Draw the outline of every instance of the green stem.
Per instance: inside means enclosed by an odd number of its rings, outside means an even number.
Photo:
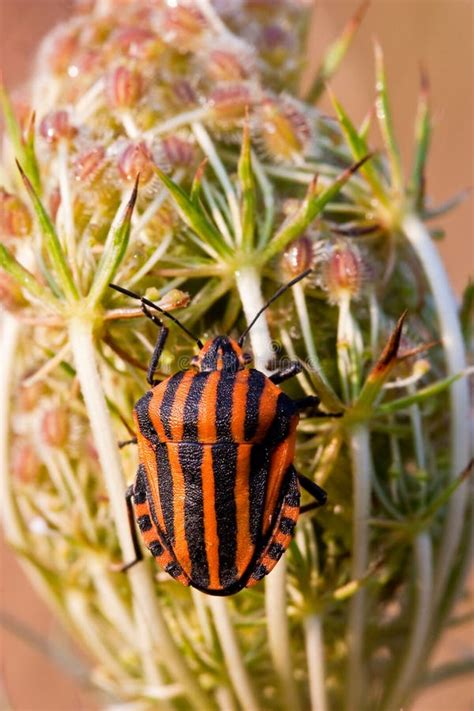
[[[425,226],[418,216],[409,214],[403,219],[402,226],[405,235],[418,257],[423,268],[431,290],[437,311],[440,331],[446,362],[447,376],[455,376],[466,368],[466,357],[460,323],[458,317],[458,307],[439,254]],[[467,495],[467,484],[465,483],[454,493],[448,505],[442,533],[440,537],[441,544],[436,563],[434,585],[434,609],[442,599],[452,563],[460,541]],[[466,380],[457,380],[450,387],[451,441],[451,479],[456,478],[465,468],[470,458],[470,445],[469,424],[470,420],[468,384]]]

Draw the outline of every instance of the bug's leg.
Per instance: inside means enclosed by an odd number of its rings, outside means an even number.
[[[301,364],[295,361],[290,363],[289,365],[276,372],[272,374],[269,378],[274,384],[278,384],[283,382],[295,376],[301,372],[302,368]]]
[[[169,330],[156,315],[149,310],[146,305],[142,303],[142,308],[144,315],[148,318],[160,329],[158,335],[152,356],[149,365],[147,373],[147,382],[152,387],[156,386],[160,381],[154,380],[154,374],[157,368],[159,360],[165,345]]]
[[[326,503],[327,495],[325,491],[309,478],[299,473],[297,473],[298,480],[302,488],[310,494],[315,500],[314,502],[301,506],[300,511],[302,514],[320,507]]]
[[[134,486],[130,485],[126,490],[125,497],[130,528],[131,535],[135,554],[135,558],[130,562],[116,566],[112,566],[113,572],[125,572],[143,559],[143,554],[140,546],[136,528],[132,503],[132,499],[134,495]]]
[[[121,449],[131,444],[137,444],[137,437],[134,437],[130,439],[125,441],[119,441],[118,443],[118,447]]]
[[[331,418],[338,418],[343,416],[343,412],[331,413],[324,412],[318,409],[320,403],[320,399],[316,396],[308,396],[303,398],[292,400],[297,410],[300,412],[307,410],[312,410],[311,415],[312,417]]]

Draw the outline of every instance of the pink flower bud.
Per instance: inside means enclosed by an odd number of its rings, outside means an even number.
[[[25,204],[16,196],[8,193],[4,189],[0,188],[0,230],[2,234],[11,236],[20,237],[30,234],[32,227],[32,218]]]
[[[0,304],[8,311],[13,313],[26,306],[27,302],[24,297],[21,288],[15,280],[8,274],[2,270],[0,270]]]
[[[304,152],[311,136],[311,131],[307,117],[290,101],[279,101],[268,98],[260,105],[258,126],[265,149],[273,159],[292,162],[300,158]]]
[[[180,51],[186,52],[195,47],[199,42],[203,34],[206,24],[204,16],[200,13],[198,9],[189,4],[180,3],[175,7],[169,7],[164,11],[163,24],[165,41],[171,44]]]
[[[131,70],[124,66],[118,66],[108,78],[107,88],[107,92],[109,103],[113,108],[124,109],[133,107],[140,98],[142,91],[142,81],[141,76],[137,71]]]
[[[314,265],[314,245],[312,240],[307,236],[303,235],[288,246],[281,258],[281,265],[285,278],[289,280],[303,272]]]
[[[196,156],[195,146],[189,141],[180,138],[176,136],[169,136],[161,141],[161,147],[162,161],[172,167],[188,167],[194,163]]]
[[[41,435],[43,440],[48,446],[55,447],[60,447],[64,446],[67,440],[69,432],[69,425],[67,415],[65,408],[57,407],[44,413],[41,423]]]
[[[196,92],[188,80],[180,79],[172,82],[171,89],[173,96],[180,106],[190,106],[196,104],[198,99]]]
[[[57,74],[61,74],[66,72],[73,59],[73,58],[79,47],[78,37],[76,32],[67,31],[63,34],[59,35],[54,38],[48,58],[48,61],[52,71]]]
[[[27,412],[32,411],[38,403],[38,401],[44,392],[44,384],[41,382],[35,382],[28,386],[20,385],[18,392],[18,403],[21,410]]]
[[[76,133],[76,129],[70,125],[68,112],[62,110],[48,113],[42,120],[39,129],[40,135],[49,143],[53,144],[63,139],[66,140],[73,138]]]
[[[210,52],[207,58],[207,71],[210,77],[217,81],[238,81],[247,78],[248,74],[244,65],[238,55],[231,51],[226,51],[221,49],[217,49]]]
[[[24,483],[31,483],[37,478],[41,467],[41,462],[33,446],[28,443],[21,443],[17,442],[13,447],[12,464],[12,468],[13,476]]]
[[[130,26],[118,30],[114,37],[115,43],[122,53],[134,58],[145,59],[152,57],[156,50],[159,40],[157,36],[149,30],[141,27]]]
[[[120,155],[118,163],[119,174],[127,181],[134,181],[139,173],[141,183],[146,183],[153,177],[153,158],[150,151],[144,142],[135,143],[130,143]]]
[[[232,85],[217,87],[211,94],[208,100],[208,104],[213,117],[217,124],[223,127],[239,125],[244,118],[247,108],[251,106],[254,102],[254,97],[250,87],[244,84],[232,84]]]
[[[344,243],[340,243],[331,248],[323,265],[322,274],[322,285],[329,294],[330,300],[337,303],[340,299],[346,296],[354,298],[359,295],[365,276],[365,268],[359,251],[357,248]]]
[[[80,154],[74,161],[74,173],[77,180],[83,182],[89,182],[93,181],[104,166],[105,160],[105,149],[101,146],[97,146]]]

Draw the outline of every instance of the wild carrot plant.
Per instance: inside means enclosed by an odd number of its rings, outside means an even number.
[[[426,201],[424,176],[431,130],[428,88],[423,80],[419,98],[411,175],[405,176],[394,131],[382,50],[376,47],[376,109],[360,127],[353,124],[340,98],[333,97],[334,116],[322,115],[316,103],[347,50],[361,16],[354,18],[326,53],[306,97],[297,97],[311,5],[303,0],[94,0],[84,1],[72,19],[56,28],[43,42],[26,104],[0,92],[6,128],[2,165],[0,275],[2,355],[0,374],[0,500],[5,533],[39,590],[71,634],[88,651],[92,680],[103,693],[102,702],[139,708],[371,710],[394,711],[410,700],[423,680],[427,659],[460,591],[469,557],[470,508],[466,475],[470,455],[467,365],[463,333],[472,335],[472,289],[468,290],[462,319],[427,223],[443,212]],[[302,515],[290,550],[264,582],[225,601],[184,588],[156,568],[150,556],[125,574],[114,572],[113,565],[134,558],[123,492],[137,471],[137,451],[117,445],[133,435],[131,408],[146,389],[145,370],[157,333],[136,305],[107,287],[112,280],[172,311],[197,334],[240,333],[277,287],[309,267],[313,273],[275,304],[250,332],[254,366],[268,373],[286,356],[306,365],[295,383],[283,386],[293,395],[318,394],[326,411],[345,413],[341,419],[304,418],[299,426],[296,466],[328,491],[328,504],[315,514]],[[182,333],[173,327],[159,368],[163,377],[187,365],[194,351]],[[378,122],[385,150],[373,154],[368,137],[373,123]]]

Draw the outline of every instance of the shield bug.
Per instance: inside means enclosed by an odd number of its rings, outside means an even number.
[[[293,465],[297,425],[301,411],[311,408],[314,415],[327,416],[318,410],[319,398],[292,399],[279,388],[279,384],[297,374],[301,368],[300,363],[293,362],[269,376],[248,366],[248,359],[242,349],[246,337],[255,322],[272,302],[312,270],[307,270],[279,289],[257,314],[237,341],[225,335],[211,338],[204,344],[173,316],[147,299],[116,285],[109,285],[124,295],[140,300],[143,313],[160,328],[146,378],[151,388],[137,403],[134,412],[140,463],[134,484],[127,489],[126,496],[137,558],[121,568],[125,570],[142,558],[134,518],[146,545],[165,571],[184,585],[190,585],[207,594],[226,596],[252,586],[271,571],[290,544],[300,512],[321,506],[326,500],[326,493],[313,482],[297,472]],[[199,351],[190,368],[157,383],[154,376],[169,330],[154,312],[159,312],[172,321],[197,343]],[[300,485],[314,498],[314,502],[300,508]]]

